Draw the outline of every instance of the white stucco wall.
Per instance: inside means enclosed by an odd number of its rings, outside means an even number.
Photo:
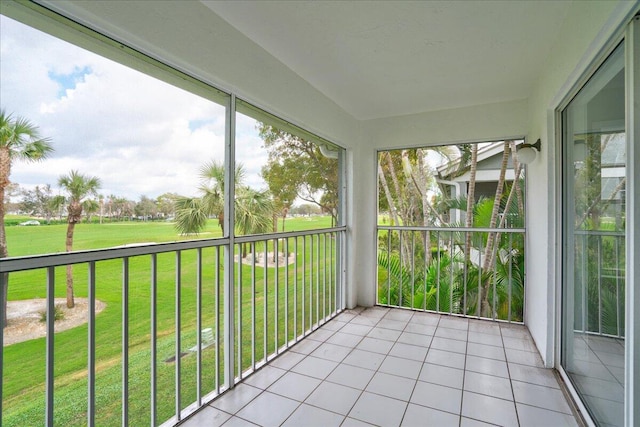
[[[387,148],[419,146],[464,142],[491,141],[506,137],[524,136],[527,129],[527,110],[528,106],[526,99],[507,102],[490,104],[429,112],[405,116],[372,120],[365,122],[365,133],[364,140],[377,149]]]
[[[545,68],[529,100],[528,140],[534,141],[541,137],[542,148],[538,158],[528,166],[527,196],[529,201],[527,220],[526,309],[525,321],[547,366],[554,366],[557,311],[557,295],[560,267],[558,260],[557,222],[559,215],[556,197],[559,183],[559,145],[561,141],[556,136],[554,111],[583,74],[627,14],[633,2],[575,2],[569,12],[564,26],[548,58]]]

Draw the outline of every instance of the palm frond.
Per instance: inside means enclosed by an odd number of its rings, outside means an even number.
[[[203,207],[202,200],[197,198],[189,198],[184,197],[176,199],[176,207],[175,228],[182,234],[197,234],[203,230],[207,221],[207,213]]]

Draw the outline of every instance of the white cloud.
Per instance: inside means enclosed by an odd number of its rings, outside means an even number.
[[[136,199],[143,194],[153,198],[168,191],[190,196],[197,192],[199,166],[210,159],[224,159],[224,107],[32,29],[2,16],[0,20],[0,99],[6,112],[27,118],[40,128],[41,134],[51,138],[55,151],[50,158],[38,164],[14,163],[10,180],[27,188],[48,183],[55,187],[58,177],[74,169],[102,180],[102,193]],[[246,183],[257,188],[265,188],[260,176],[260,169],[267,157],[252,119],[239,116],[236,155],[247,171]]]

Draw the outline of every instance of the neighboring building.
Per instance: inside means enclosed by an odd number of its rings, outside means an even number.
[[[504,141],[498,141],[483,146],[478,149],[478,156],[475,189],[475,203],[482,198],[494,199],[500,174],[502,155],[504,151]],[[437,166],[436,181],[444,195],[452,199],[467,195],[470,177],[469,166],[460,168],[460,158]],[[513,159],[510,154],[505,175],[505,183],[511,184],[514,179]],[[456,209],[450,211],[451,221],[462,223],[465,218],[465,213]],[[523,140],[516,141],[516,146],[522,145]]]

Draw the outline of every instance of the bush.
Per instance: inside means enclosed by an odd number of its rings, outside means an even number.
[[[61,306],[59,305],[55,305],[54,308],[54,322],[59,320],[63,320],[64,318],[64,311],[63,311]],[[46,322],[47,320],[47,310],[43,310],[39,312],[40,316],[40,321],[42,322]]]

